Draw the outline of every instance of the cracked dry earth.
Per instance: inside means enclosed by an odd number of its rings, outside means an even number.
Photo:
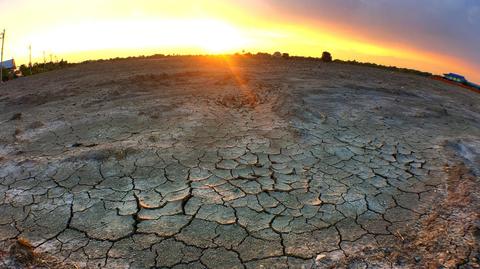
[[[10,82],[0,87],[0,268],[360,268],[479,268],[479,209],[480,95],[427,78],[377,69],[306,60],[187,57],[173,57],[158,59],[135,59],[84,64]]]

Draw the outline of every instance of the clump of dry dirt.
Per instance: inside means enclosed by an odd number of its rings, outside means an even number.
[[[79,268],[75,265],[70,263],[66,263],[59,260],[51,256],[43,255],[38,254],[34,252],[34,249],[26,239],[20,238],[11,245],[9,251],[0,250],[0,268],[9,269],[74,269]]]
[[[16,113],[9,119],[13,121],[14,120],[20,120],[22,117],[22,113]]]

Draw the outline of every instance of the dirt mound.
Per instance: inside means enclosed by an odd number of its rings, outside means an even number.
[[[258,95],[255,93],[244,94],[240,93],[239,94],[233,93],[229,93],[231,94],[227,94],[219,99],[217,103],[223,106],[230,108],[240,108],[247,107],[251,108],[256,106],[258,105],[260,101]]]

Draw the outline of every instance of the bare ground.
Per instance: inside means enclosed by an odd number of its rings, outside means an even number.
[[[137,59],[91,63],[13,81],[0,87],[0,267],[13,268],[346,268],[479,268],[479,209],[480,95],[423,77],[364,67],[322,63],[312,60],[203,57],[172,57],[159,59]]]

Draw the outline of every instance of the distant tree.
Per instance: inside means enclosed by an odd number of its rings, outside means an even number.
[[[19,68],[20,71],[23,76],[27,76],[32,75],[31,69],[29,67],[24,64],[22,64]]]
[[[282,57],[282,53],[277,51],[278,52],[273,53],[273,56],[278,58]]]
[[[259,52],[255,55],[258,57],[265,57],[266,58],[271,57],[271,54],[262,52]]]
[[[149,57],[154,59],[157,58],[163,58],[166,56],[163,54],[155,54],[151,56]]]
[[[326,51],[322,53],[322,55],[321,60],[325,62],[332,62],[332,57],[330,53]]]
[[[2,74],[1,81],[7,81],[9,78],[9,73],[10,73],[8,69],[4,68],[2,70]]]
[[[283,53],[282,56],[284,59],[288,59],[290,57],[289,53]]]
[[[58,66],[61,68],[68,66],[68,62],[66,60],[62,59],[60,60],[62,61],[58,62]]]

